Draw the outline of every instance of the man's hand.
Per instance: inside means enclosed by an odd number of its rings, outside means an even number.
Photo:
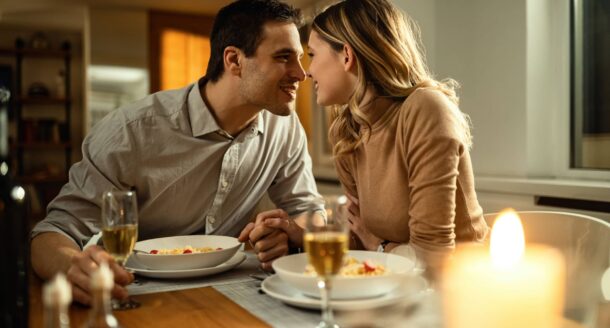
[[[93,272],[98,269],[101,262],[107,262],[114,275],[115,284],[112,293],[113,298],[122,299],[127,298],[128,294],[125,286],[132,282],[134,278],[133,275],[117,264],[112,257],[104,250],[98,246],[91,246],[73,256],[71,261],[71,265],[67,272],[67,279],[72,283],[73,299],[78,302],[87,305],[91,305],[92,296],[92,292],[90,288],[90,277]]]
[[[280,209],[273,210],[262,212],[258,214],[254,223],[249,223],[242,231],[238,239],[242,242],[250,241],[263,269],[270,271],[272,269],[271,265],[274,260],[289,253],[289,241],[298,245],[302,242],[295,230],[290,226],[297,226],[288,216],[286,212]]]
[[[285,218],[267,218],[262,222],[266,227],[278,229],[282,230],[283,232],[287,234],[290,245],[294,247],[303,248],[303,242],[304,228],[300,226],[297,222],[301,217],[293,219]]]
[[[360,215],[359,204],[358,199],[353,196],[346,194],[348,198],[347,209],[349,213],[348,217],[350,228],[353,233],[357,235],[365,249],[375,251],[380,244],[382,240],[370,232],[366,227]]]

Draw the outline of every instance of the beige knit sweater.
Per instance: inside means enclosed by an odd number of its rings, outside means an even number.
[[[477,199],[469,150],[461,140],[457,117],[459,109],[442,92],[431,89],[418,89],[403,102],[393,102],[384,114],[367,115],[372,124],[370,136],[353,154],[335,160],[339,178],[346,192],[359,199],[361,216],[367,228],[379,238],[404,244],[396,248],[391,252],[405,253],[405,248],[413,248],[418,257],[428,260],[430,256],[447,254],[455,248],[456,241],[482,241],[486,236],[488,228],[483,218],[483,213]]]

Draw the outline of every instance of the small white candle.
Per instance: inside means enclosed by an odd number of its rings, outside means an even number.
[[[489,250],[480,245],[467,245],[457,249],[454,258],[450,260],[443,275],[443,303],[446,327],[451,328],[474,328],[479,327],[492,328],[516,327],[557,328],[561,321],[565,290],[565,268],[563,256],[556,250],[548,246],[525,244],[521,223],[516,213],[510,211],[501,213],[495,223],[492,231]]]
[[[44,285],[43,290],[43,303],[48,306],[66,306],[70,304],[72,300],[72,290],[70,284],[62,273],[58,273],[51,281]]]
[[[91,288],[95,290],[97,289],[108,290],[112,289],[114,285],[114,275],[108,266],[107,262],[102,262],[99,266],[98,270],[94,271],[91,275]]]

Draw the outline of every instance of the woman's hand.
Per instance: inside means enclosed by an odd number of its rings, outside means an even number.
[[[370,232],[366,227],[361,217],[360,216],[359,203],[358,199],[353,196],[346,194],[348,198],[347,209],[349,213],[348,216],[348,220],[350,224],[350,228],[353,233],[357,235],[365,249],[375,251],[378,247],[382,241],[382,240]]]

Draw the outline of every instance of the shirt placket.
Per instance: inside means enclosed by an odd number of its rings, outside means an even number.
[[[220,224],[222,204],[223,204],[227,196],[233,185],[237,170],[240,144],[234,140],[233,140],[232,144],[224,154],[218,182],[217,191],[211,208],[206,217],[206,233],[212,233]]]

